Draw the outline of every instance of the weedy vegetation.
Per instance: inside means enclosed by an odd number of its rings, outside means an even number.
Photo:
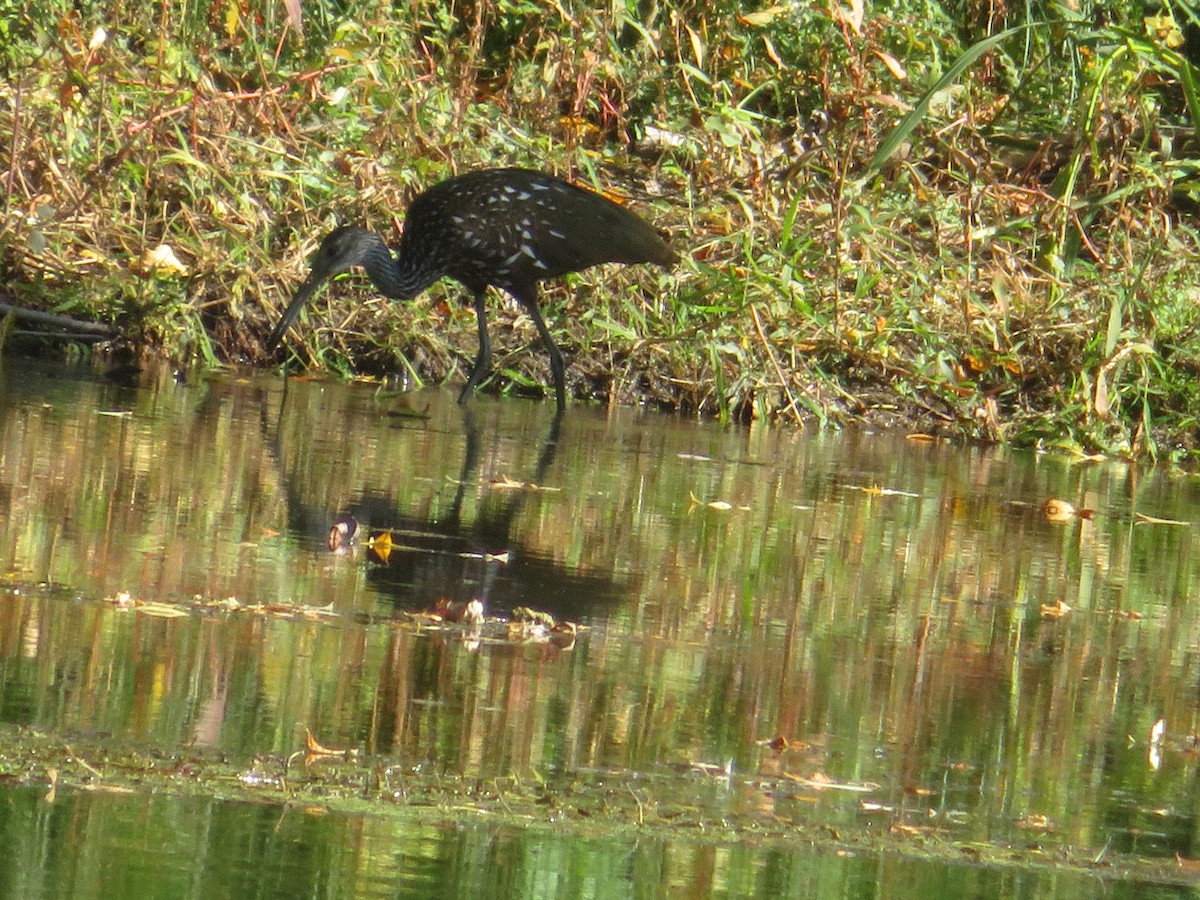
[[[262,342],[305,269],[305,258],[328,227],[349,220],[397,234],[406,202],[421,189],[459,170],[511,163],[550,170],[627,201],[669,233],[685,260],[671,273],[639,267],[590,270],[544,292],[548,320],[570,361],[570,388],[577,396],[670,408],[737,421],[885,422],[962,437],[1189,463],[1197,443],[1200,272],[1197,236],[1200,19],[1188,3],[995,4],[966,0],[746,4],[723,2],[532,3],[510,0],[254,4],[239,0],[88,2],[0,0],[1,268],[7,302],[115,327],[118,353],[167,356],[181,365],[270,364]],[[316,302],[289,340],[290,362],[344,374],[402,372],[416,383],[464,377],[474,351],[474,317],[450,281],[411,304],[379,300],[364,279],[346,279]],[[518,309],[495,300],[496,391],[540,393],[545,380],[535,331]],[[53,352],[88,353],[83,337],[21,337]]]

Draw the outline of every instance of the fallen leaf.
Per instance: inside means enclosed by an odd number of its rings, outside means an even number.
[[[514,621],[536,623],[544,626],[549,629],[555,627],[555,619],[550,613],[524,606],[516,607],[512,610],[512,617]]]
[[[873,52],[885,65],[896,79],[902,81],[907,81],[907,72],[903,65],[894,57],[890,54],[876,48]]]
[[[1053,523],[1065,523],[1075,518],[1077,514],[1075,507],[1067,501],[1055,498],[1051,498],[1045,501],[1042,508],[1043,513],[1047,520]]]
[[[496,553],[462,552],[457,554],[460,558],[467,559],[476,559],[491,562],[508,563],[510,560],[510,551],[504,551]]]
[[[720,511],[725,511],[733,509],[733,505],[725,501],[718,500],[705,502],[697,498],[695,494],[690,492],[691,507],[700,506],[705,506],[712,509]]]
[[[491,482],[492,487],[498,489],[518,489],[527,487],[525,482],[511,479],[508,475],[504,475],[499,479]]]
[[[176,256],[172,248],[166,244],[161,244],[151,250],[146,250],[140,259],[137,269],[137,274],[147,277],[154,275],[163,276],[170,276],[174,275],[183,276],[188,274],[188,269]]]
[[[360,527],[356,518],[347,514],[338,517],[331,526],[328,533],[327,545],[330,551],[335,552],[352,544],[356,541]]]
[[[327,748],[320,744],[312,734],[310,730],[306,728],[306,758],[310,758],[336,756],[350,758],[356,758],[359,752],[357,748],[339,749]]]
[[[1048,817],[1043,814],[1031,814],[1015,822],[1016,827],[1031,830],[1047,830],[1051,828],[1051,823]]]
[[[824,773],[817,772],[807,777],[799,776],[784,772],[784,777],[793,782],[809,787],[820,789],[840,790],[851,792],[867,793],[879,789],[880,785],[872,782],[837,782]]]
[[[881,497],[886,496],[919,497],[919,493],[873,485],[867,486],[847,485],[848,489],[857,490],[861,491],[871,496]]]
[[[548,642],[559,649],[564,651],[573,649],[580,626],[572,622],[559,622],[551,631]]]
[[[1152,745],[1160,745],[1164,738],[1166,726],[1164,718],[1159,718],[1151,728],[1149,740]]]
[[[1140,513],[1135,513],[1135,524],[1154,524],[1165,525],[1182,526],[1191,524],[1185,521],[1159,518],[1153,517]]]
[[[484,619],[484,609],[483,604],[478,598],[467,601],[453,601],[447,598],[441,598],[435,602],[435,613],[441,616],[447,623],[462,623],[468,625],[481,625]]]
[[[1071,607],[1063,601],[1059,599],[1056,603],[1047,605],[1041,605],[1040,610],[1043,618],[1057,619],[1062,617],[1072,611]]]
[[[144,603],[139,603],[136,608],[138,612],[146,615],[163,618],[175,618],[189,616],[189,611],[176,606],[157,602],[146,602]]]
[[[788,12],[788,6],[774,5],[765,9],[748,13],[740,14],[736,16],[738,23],[753,27],[762,27],[770,24],[777,18],[784,15]]]
[[[837,19],[850,27],[856,36],[862,36],[862,24],[864,16],[864,5],[863,0],[849,0],[849,8],[840,6],[835,7],[834,14]]]
[[[367,545],[369,552],[379,562],[386,565],[390,557],[393,547],[392,537],[390,532],[382,532],[368,538]]]

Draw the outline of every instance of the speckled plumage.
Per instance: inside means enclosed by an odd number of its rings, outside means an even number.
[[[355,266],[364,268],[382,295],[397,299],[411,299],[445,275],[459,281],[472,293],[480,340],[479,352],[459,402],[463,402],[488,369],[491,353],[482,298],[488,286],[500,288],[522,303],[531,316],[549,354],[559,411],[565,407],[564,365],[560,351],[546,327],[537,305],[537,283],[606,262],[672,265],[678,258],[657,231],[635,214],[600,195],[536,171],[506,168],[482,170],[447,179],[417,196],[410,205],[395,258],[380,235],[355,226],[343,226],[326,235],[313,257],[311,272],[267,341],[270,348],[278,344],[297,313],[325,279]]]

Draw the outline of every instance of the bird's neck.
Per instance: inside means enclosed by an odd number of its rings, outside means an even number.
[[[405,300],[411,299],[439,279],[443,273],[423,264],[423,260],[402,256],[396,259],[382,238],[378,238],[364,255],[361,264],[380,293],[390,298]]]

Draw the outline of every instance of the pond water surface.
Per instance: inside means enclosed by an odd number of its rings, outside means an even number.
[[[944,445],[899,435],[731,429],[629,410],[570,409],[557,426],[550,405],[480,398],[463,411],[447,391],[392,395],[370,385],[222,376],[181,385],[165,376],[122,387],[96,373],[0,359],[0,832],[0,894],[19,897],[404,896],[590,897],[627,896],[1189,896],[1196,892],[1200,673],[1200,482],[1116,462]],[[441,622],[430,612],[477,597],[488,617],[477,625]],[[331,552],[329,528],[344,513],[362,523],[358,542]],[[1042,506],[1052,498],[1095,512],[1051,522]],[[509,624],[523,607],[545,614],[541,622]]]

